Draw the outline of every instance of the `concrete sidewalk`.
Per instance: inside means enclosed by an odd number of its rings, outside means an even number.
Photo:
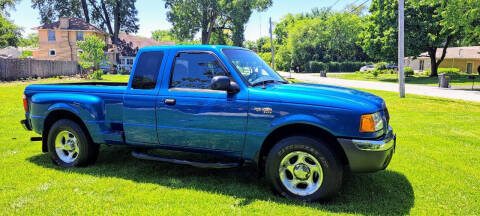
[[[351,80],[332,78],[319,77],[319,74],[297,73],[292,73],[292,78],[294,78],[306,82],[323,84],[355,88],[359,88],[388,91],[398,92],[398,84],[392,83],[381,82],[371,81],[363,81]],[[407,94],[423,95],[444,98],[453,99],[457,99],[476,102],[480,102],[480,91],[455,90],[451,89],[442,89],[435,86],[419,85],[410,84],[406,84],[405,89]],[[279,72],[283,77],[287,78],[291,77],[289,72]]]

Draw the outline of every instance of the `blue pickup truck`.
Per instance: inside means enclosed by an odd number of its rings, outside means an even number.
[[[64,167],[85,166],[94,163],[98,155],[100,144],[129,146],[136,150],[131,154],[137,158],[212,168],[226,168],[254,164],[278,193],[289,198],[308,201],[331,198],[340,189],[344,172],[372,172],[386,169],[394,153],[396,138],[389,124],[389,116],[384,100],[372,94],[351,89],[324,85],[286,82],[252,51],[238,47],[212,46],[171,46],[143,48],[139,51],[128,83],[113,83],[91,82],[28,85],[24,92],[25,119],[21,121],[25,128],[41,134],[42,150],[49,153],[54,163]],[[162,157],[149,153],[149,149],[164,149],[220,155],[231,160],[208,162]]]

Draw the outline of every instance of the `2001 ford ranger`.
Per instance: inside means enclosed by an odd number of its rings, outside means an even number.
[[[20,121],[26,128],[42,135],[42,150],[49,153],[56,164],[66,167],[90,165],[96,160],[100,144],[133,146],[137,149],[150,149],[155,148],[216,154],[233,158],[238,162],[217,163],[183,160],[155,156],[142,151],[133,152],[133,157],[205,167],[233,167],[249,162],[258,166],[274,189],[286,197],[308,201],[331,198],[340,188],[344,171],[361,172],[371,172],[385,169],[389,163],[395,148],[395,136],[389,124],[389,116],[384,100],[372,94],[345,88],[324,85],[289,83],[275,72],[253,52],[239,47],[219,46],[166,46],[144,48],[139,51],[128,83],[87,83],[37,84],[27,86],[24,93],[25,120]]]

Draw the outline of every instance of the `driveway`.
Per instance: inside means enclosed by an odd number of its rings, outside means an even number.
[[[371,81],[367,81],[347,80],[343,79],[319,77],[319,74],[300,73],[291,73],[293,78],[306,82],[323,84],[337,86],[368,89],[398,92],[399,88],[398,84],[392,83],[381,82]],[[455,90],[451,89],[442,89],[435,86],[418,85],[410,84],[405,84],[405,90],[407,94],[423,95],[444,98],[453,99],[457,99],[476,102],[480,102],[480,91]],[[287,78],[291,77],[289,72],[279,72],[283,77]]]

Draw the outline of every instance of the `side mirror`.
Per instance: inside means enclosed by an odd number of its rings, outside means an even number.
[[[239,85],[232,81],[230,81],[229,77],[225,76],[216,76],[212,78],[211,83],[211,89],[214,90],[223,90],[228,92],[229,93],[236,93],[240,91]]]

